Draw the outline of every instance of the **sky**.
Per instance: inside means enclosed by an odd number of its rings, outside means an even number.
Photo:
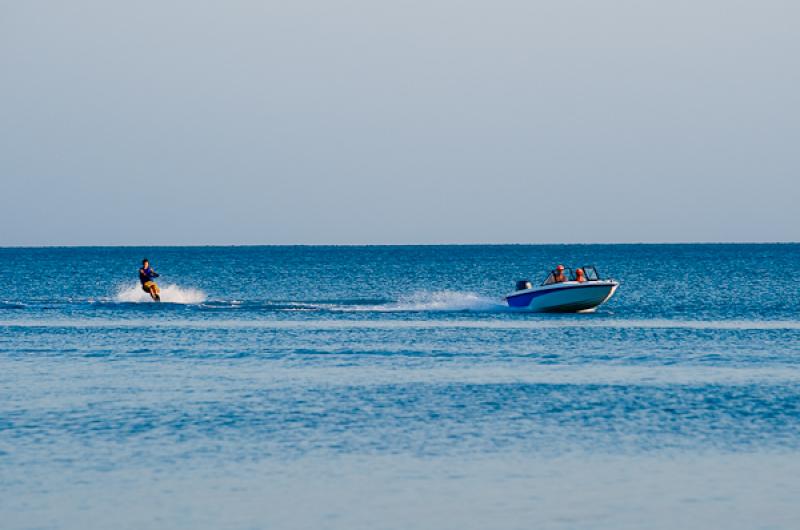
[[[746,241],[800,241],[800,30],[800,3],[795,1],[679,0],[554,1],[352,0],[112,2],[0,0],[0,246],[33,245],[540,243]]]

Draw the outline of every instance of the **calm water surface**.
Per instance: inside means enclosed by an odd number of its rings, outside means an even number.
[[[800,516],[800,283],[794,273],[800,260],[800,245],[594,245],[586,246],[321,247],[2,249],[0,316],[0,528],[45,528],[280,528],[385,529],[426,528],[799,528]],[[592,315],[537,315],[508,311],[500,300],[519,278],[538,280],[559,261],[572,266],[589,263],[622,282],[616,297]],[[137,286],[136,269],[145,254],[161,274],[164,304],[152,304]]]

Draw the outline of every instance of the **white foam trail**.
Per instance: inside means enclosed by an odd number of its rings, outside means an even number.
[[[168,284],[160,287],[161,301],[166,303],[187,304],[200,304],[207,300],[207,294],[201,290],[193,288],[185,288],[175,285]],[[130,303],[143,303],[152,302],[150,295],[144,292],[138,284],[130,284],[122,287],[118,290],[113,299],[117,302]]]
[[[384,312],[407,311],[496,311],[508,309],[499,299],[490,298],[467,292],[443,290],[445,291],[420,291],[402,297],[394,303],[371,306],[362,306],[342,308],[344,310],[352,311],[352,310]]]

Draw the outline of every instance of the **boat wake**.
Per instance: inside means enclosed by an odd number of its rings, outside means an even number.
[[[207,294],[200,289],[182,287],[175,285],[168,284],[160,286],[161,294],[161,301],[166,303],[183,304],[201,304],[207,300]],[[113,302],[124,303],[153,303],[151,297],[146,293],[142,289],[138,284],[131,284],[120,287],[113,298]]]
[[[491,312],[508,311],[509,309],[502,300],[467,292],[446,291],[419,291],[400,297],[395,300],[367,299],[319,300],[276,300],[260,302],[256,301],[236,301],[210,300],[201,304],[202,309],[215,310],[223,310],[227,309],[290,312],[376,313],[427,312]]]
[[[420,291],[401,297],[394,302],[372,305],[359,305],[341,306],[330,309],[344,311],[400,312],[431,311],[451,312],[466,311],[476,311],[483,312],[504,311],[509,308],[499,299],[491,298],[467,292],[445,290],[443,291]]]

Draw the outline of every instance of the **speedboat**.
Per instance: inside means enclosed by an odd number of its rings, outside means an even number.
[[[559,277],[555,271],[549,273],[543,283],[534,287],[529,280],[523,280],[517,281],[515,291],[507,295],[504,299],[511,308],[522,309],[535,312],[590,312],[611,298],[618,287],[620,283],[612,279],[602,279],[594,266],[585,266],[578,269],[563,269],[563,281],[558,281]]]

